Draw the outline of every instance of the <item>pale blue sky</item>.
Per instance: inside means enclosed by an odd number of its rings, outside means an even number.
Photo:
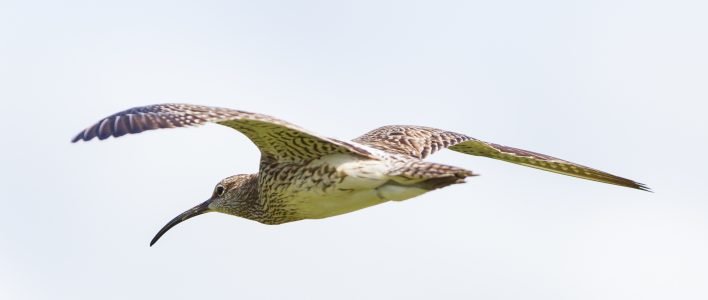
[[[0,299],[682,299],[708,299],[708,195],[705,191],[708,144],[708,57],[708,4],[704,1],[198,1],[0,1],[0,100],[3,106],[0,187]],[[432,160],[469,168],[483,176],[401,203],[390,203],[330,219],[298,222],[274,227],[215,213],[198,217],[176,227],[150,249],[147,242],[171,218],[208,197],[214,184],[223,177],[257,170],[258,152],[244,137],[222,126],[153,132],[96,143],[69,144],[72,135],[103,116],[137,105],[175,101],[229,107],[273,115],[329,136],[348,139],[384,124],[415,124],[445,128],[495,142],[554,155],[644,182],[655,190],[653,194],[565,177],[487,159],[446,152],[435,155]]]

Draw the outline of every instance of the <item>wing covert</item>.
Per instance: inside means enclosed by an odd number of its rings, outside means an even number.
[[[454,151],[477,156],[482,156],[565,175],[611,184],[628,187],[641,190],[650,191],[646,185],[592,168],[550,156],[530,151],[487,142],[472,138],[466,135],[434,128],[420,126],[392,125],[378,128],[367,133],[353,140],[354,141],[381,150],[415,159],[423,159],[439,150],[447,148]]]
[[[459,143],[470,140],[472,138],[462,134],[429,127],[405,125],[390,125],[375,129],[353,140],[355,142],[363,144],[379,150],[406,156],[412,158],[423,159],[432,154],[440,150]]]
[[[239,131],[248,137],[260,150],[262,154],[276,159],[280,161],[292,161],[316,158],[329,154],[340,153],[350,153],[367,157],[372,155],[366,150],[338,140],[325,137],[309,132],[291,123],[266,115],[225,108],[185,104],[158,104],[132,108],[109,116],[84,130],[74,137],[73,142],[82,141],[88,141],[96,137],[101,140],[111,137],[118,137],[128,134],[133,134],[155,129],[196,126],[211,122],[230,127]]]

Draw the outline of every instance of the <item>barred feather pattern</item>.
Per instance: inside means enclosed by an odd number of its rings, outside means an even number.
[[[405,125],[391,125],[378,128],[366,133],[352,141],[363,144],[379,150],[404,156],[417,159],[424,159],[428,156],[440,150],[459,143],[472,139],[465,135],[453,132],[428,127]]]
[[[346,142],[317,135],[285,121],[266,115],[225,108],[183,104],[160,104],[133,108],[108,116],[77,134],[71,142],[87,141],[97,138],[101,140],[156,129],[197,126],[207,123],[214,123],[235,129],[250,139],[262,151],[259,173],[229,177],[222,182],[232,193],[213,209],[268,224],[278,224],[312,217],[319,218],[345,213],[389,200],[404,200],[428,191],[464,181],[464,177],[475,176],[472,172],[461,168],[422,161],[428,156],[442,149],[447,149],[471,155],[482,156],[571,176],[643,190],[649,190],[644,184],[550,156],[526,150],[485,142],[463,134],[428,127],[399,125],[385,126],[369,132],[351,142]]]
[[[517,148],[481,141],[463,134],[428,127],[404,125],[391,125],[375,129],[353,140],[376,149],[409,157],[413,159],[423,159],[439,150],[447,148],[451,150],[467,154],[487,157],[565,175],[642,190],[651,191],[646,185],[592,168],[543,154]]]
[[[279,161],[298,161],[306,159],[317,158],[327,154],[344,153],[350,153],[369,158],[374,156],[366,150],[342,141],[317,135],[285,121],[266,115],[225,108],[183,104],[159,104],[133,108],[108,116],[77,134],[71,142],[88,141],[96,137],[101,140],[155,129],[196,126],[211,122],[230,127],[239,131],[248,137],[261,151],[263,155],[272,157]]]

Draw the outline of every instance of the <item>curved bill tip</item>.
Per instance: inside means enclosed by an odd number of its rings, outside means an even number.
[[[210,199],[182,213],[171,220],[164,226],[158,232],[150,242],[150,248],[169,230],[173,227],[182,222],[191,218],[205,213],[210,211],[208,207],[212,200]]]

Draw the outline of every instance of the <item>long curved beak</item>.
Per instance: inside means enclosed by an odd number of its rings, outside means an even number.
[[[150,246],[153,246],[160,238],[163,235],[170,229],[180,223],[186,220],[191,218],[205,213],[211,211],[208,207],[212,200],[210,199],[186,211],[174,218],[165,225],[155,236],[150,242]]]

